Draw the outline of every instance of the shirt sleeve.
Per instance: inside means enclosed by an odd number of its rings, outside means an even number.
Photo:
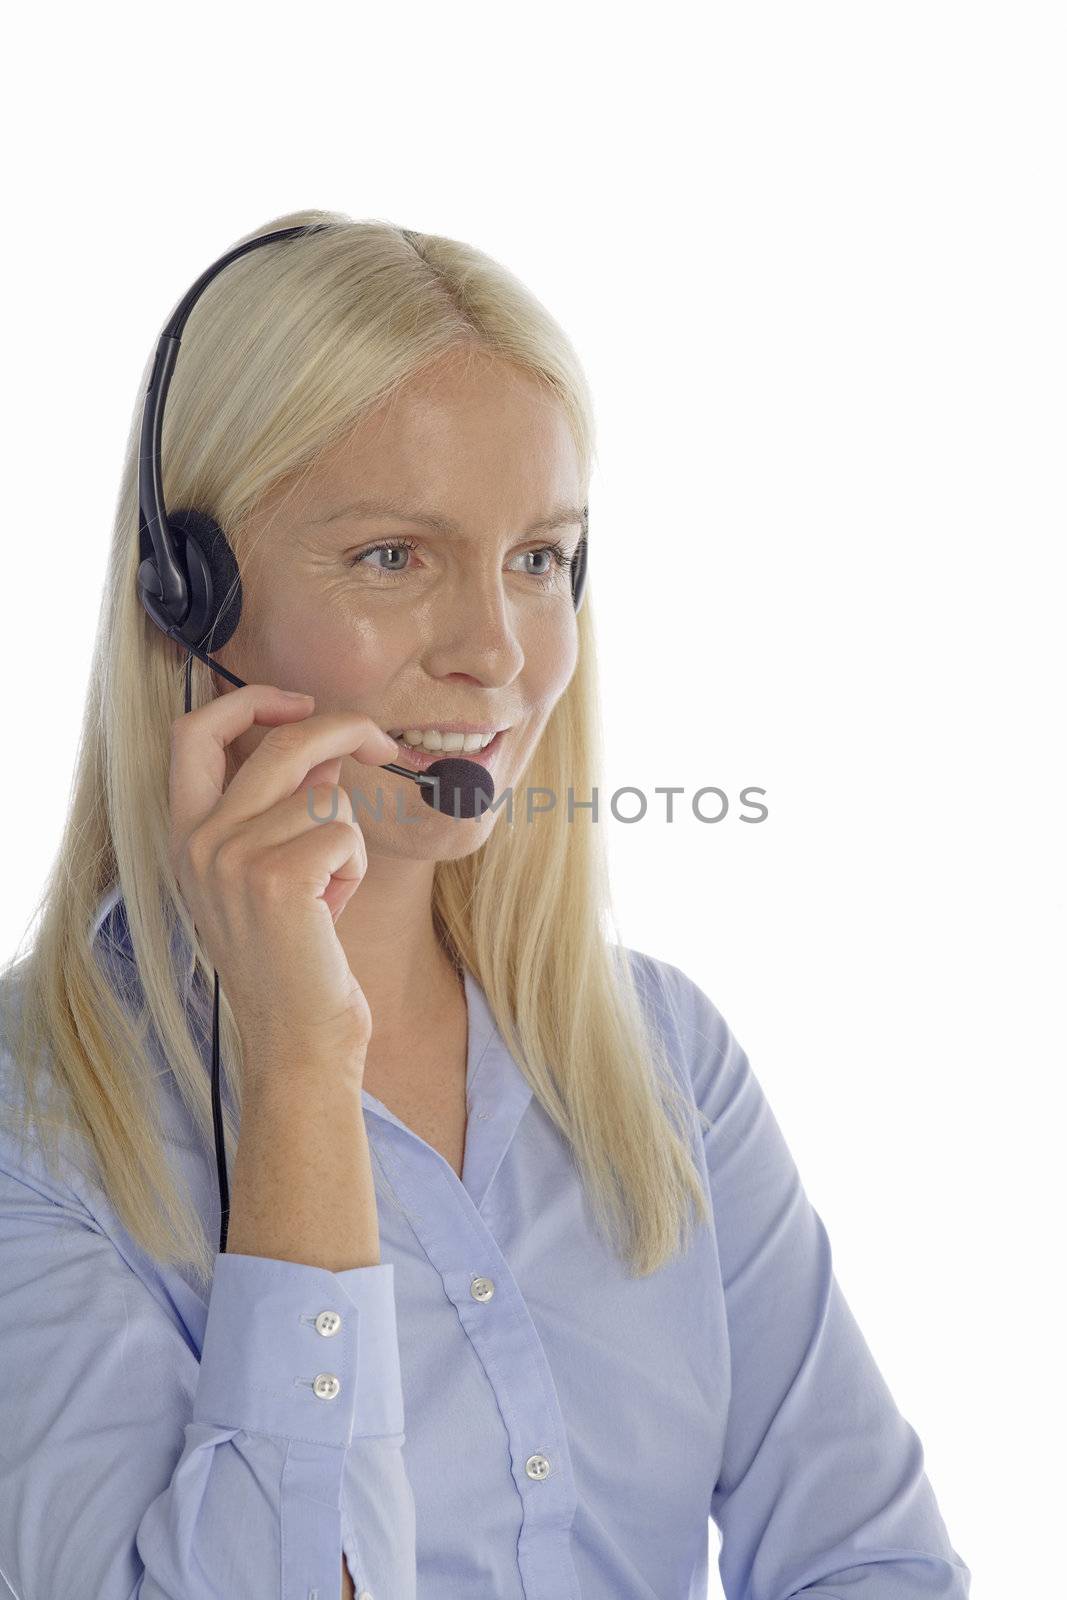
[[[703,1133],[729,1335],[732,1388],[724,1452],[709,1511],[721,1534],[719,1570],[727,1600],[833,1600],[967,1600],[971,1574],[951,1544],[925,1470],[921,1440],[900,1413],[836,1280],[827,1230],[807,1197],[785,1140],[744,1052],[709,997],[678,969],[667,966],[692,1068],[695,1100],[712,1124]]]
[[[34,1159],[21,1166],[0,1142],[0,1574],[20,1600],[92,1595],[94,1600],[271,1600],[337,1600],[341,1589],[343,1472],[349,1452],[357,1453],[361,1486],[359,1524],[351,1531],[345,1553],[356,1591],[415,1600],[415,1510],[403,1461],[404,1420],[391,1263],[336,1272],[283,1260],[225,1253],[217,1256],[200,1358],[164,1288],[139,1276],[76,1193],[56,1186]]]

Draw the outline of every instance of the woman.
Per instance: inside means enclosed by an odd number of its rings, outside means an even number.
[[[161,440],[166,506],[196,508],[223,527],[241,581],[238,625],[197,655],[150,624],[138,599],[138,461],[128,454],[70,818],[31,952],[5,979],[0,1215],[0,1357],[6,1377],[0,1433],[0,1567],[18,1595],[414,1597],[460,1596],[678,1600],[706,1593],[709,1515],[721,1531],[720,1574],[729,1600],[773,1600],[859,1587],[872,1599],[967,1595],[970,1575],[947,1539],[914,1432],[897,1410],[834,1278],[829,1243],[743,1051],[708,996],[672,964],[611,942],[602,835],[585,805],[597,782],[595,655],[590,616],[573,585],[594,450],[589,394],[572,347],[543,307],[501,267],[457,241],[306,211],[270,225],[319,231],[250,249],[205,289],[184,335]],[[422,804],[405,770],[425,769],[456,724],[494,736],[477,760],[515,805],[456,817]],[[231,1205],[217,1191],[209,1071],[216,973]]]

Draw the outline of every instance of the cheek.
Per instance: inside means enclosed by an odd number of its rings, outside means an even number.
[[[525,646],[525,664],[524,674],[530,699],[551,708],[564,692],[573,675],[578,659],[577,627],[573,616],[557,617],[549,618],[538,632],[538,636]]]
[[[531,711],[526,732],[513,753],[525,760],[537,745],[556,706],[571,680],[578,660],[578,644],[575,623],[571,621],[541,630],[537,640],[524,644],[525,658],[522,675],[523,697]]]
[[[316,711],[351,710],[372,704],[407,662],[412,644],[395,618],[378,620],[334,606],[320,597],[315,601],[291,602],[283,615],[275,615],[268,632],[271,643],[269,655],[279,687],[300,689],[316,695]]]

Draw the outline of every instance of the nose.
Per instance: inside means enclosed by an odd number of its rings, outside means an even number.
[[[437,597],[426,619],[426,646],[423,659],[427,673],[436,678],[485,685],[503,685],[515,680],[525,664],[525,654],[519,638],[514,607],[507,594],[500,574],[484,574],[476,578],[469,575],[448,594]]]

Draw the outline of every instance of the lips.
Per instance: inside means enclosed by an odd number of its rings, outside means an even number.
[[[504,729],[497,733],[487,746],[479,751],[465,751],[427,750],[421,747],[413,747],[397,739],[398,749],[397,763],[418,771],[424,771],[436,761],[447,759],[459,759],[490,767],[502,744],[508,730]]]

